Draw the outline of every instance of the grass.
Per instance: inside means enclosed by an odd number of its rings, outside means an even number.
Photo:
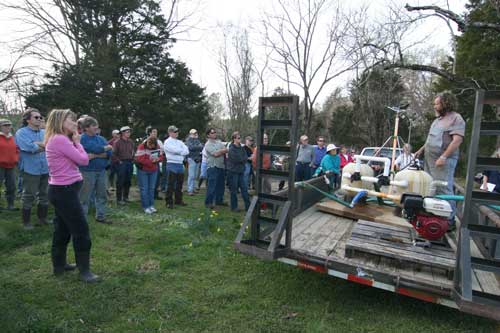
[[[189,206],[167,211],[162,201],[157,201],[159,213],[150,217],[143,214],[137,201],[124,208],[111,207],[110,214],[114,224],[110,226],[96,224],[92,217],[89,221],[92,235],[92,267],[105,281],[95,285],[86,285],[78,281],[76,271],[59,278],[52,277],[50,259],[51,227],[37,228],[30,233],[21,228],[20,212],[0,212],[0,321],[3,332],[132,332],[265,331],[308,332],[489,332],[496,330],[494,322],[441,306],[431,304],[312,272],[302,270],[277,262],[264,262],[233,251],[232,244],[244,215],[230,212],[226,207],[214,214],[204,208],[202,195],[186,198]],[[74,258],[71,249],[68,258]]]

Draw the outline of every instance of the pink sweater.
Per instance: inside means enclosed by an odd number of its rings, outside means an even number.
[[[89,159],[87,154],[81,144],[74,144],[66,135],[56,134],[46,143],[46,154],[49,170],[49,184],[54,185],[69,185],[82,180],[83,179],[78,167],[88,165]]]

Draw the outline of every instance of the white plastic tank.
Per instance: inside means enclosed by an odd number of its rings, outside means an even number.
[[[350,175],[354,174],[355,170],[356,163],[350,163],[343,167],[342,175],[343,174],[341,182],[341,186],[346,184],[353,187],[366,189],[369,190],[373,190],[374,188],[372,183],[364,181],[358,180],[360,181],[351,181]],[[361,176],[373,177],[374,173],[373,169],[367,164],[361,164],[361,168],[360,172]],[[348,195],[353,197],[356,193],[348,191]],[[344,177],[344,175],[348,175],[349,177]]]
[[[397,173],[394,178],[395,181],[401,181],[405,180],[409,183],[407,187],[392,186],[392,194],[396,194],[411,193],[419,194],[423,196],[430,196],[430,185],[433,179],[428,173],[422,170],[406,169]]]

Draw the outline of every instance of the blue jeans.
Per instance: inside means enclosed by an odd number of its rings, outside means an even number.
[[[207,190],[206,194],[205,205],[212,205],[215,199],[215,204],[220,204],[223,202],[224,188],[225,184],[224,179],[225,170],[221,168],[213,167],[207,169]]]
[[[243,175],[243,180],[246,187],[248,190],[250,179],[251,174],[252,170],[252,166],[251,163],[246,163],[245,165],[245,169]]]
[[[157,177],[158,177],[158,171],[149,171],[137,170],[137,176],[139,185],[141,200],[141,204],[143,209],[149,208],[154,206],[154,195]]]
[[[188,173],[188,192],[191,193],[194,191],[195,187],[196,180],[198,177],[200,163],[195,162],[195,160],[190,158],[188,158],[188,166],[189,164]]]
[[[453,195],[454,193],[454,175],[456,167],[458,160],[456,159],[447,159],[446,162],[449,171],[447,179],[448,184],[447,187],[448,194]],[[448,202],[450,203],[452,210],[452,212],[449,223],[454,225],[455,221],[456,209],[456,201],[452,200]]]
[[[229,171],[228,170],[227,175],[230,180],[229,185],[230,183],[231,201],[231,210],[236,210],[238,207],[238,203],[237,194],[239,188],[245,205],[245,210],[248,210],[250,204],[249,197],[246,184],[244,178],[244,173],[237,173]]]
[[[89,207],[95,204],[96,212],[96,219],[101,220],[105,218],[106,211],[107,195],[106,191],[107,185],[106,169],[101,171],[82,171],[81,173],[83,177],[83,185],[80,190],[79,194],[80,200],[85,217],[87,217]]]
[[[311,168],[309,164],[310,163],[305,163],[297,162],[296,166],[295,175],[295,181],[305,181],[310,179],[311,177]]]

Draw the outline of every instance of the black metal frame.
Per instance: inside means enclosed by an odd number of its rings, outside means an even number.
[[[276,97],[259,97],[258,127],[257,140],[256,195],[252,199],[250,207],[245,216],[244,221],[235,241],[235,246],[239,251],[256,256],[263,259],[274,259],[284,256],[291,249],[292,221],[296,205],[295,190],[295,165],[297,141],[299,96],[278,96]],[[289,154],[289,171],[263,170],[263,153],[274,153]],[[289,131],[290,146],[268,145],[263,145],[263,136],[266,129],[283,129]],[[288,190],[284,193],[276,194],[262,193],[262,182],[265,177],[283,179],[288,180]],[[270,107],[287,107],[289,119],[281,120],[274,120],[266,119],[266,110]],[[281,206],[281,210],[277,219],[259,216],[262,202],[276,206]],[[262,230],[263,224],[273,223],[277,226],[273,229]],[[245,240],[243,238],[248,227],[250,228],[250,238]],[[286,233],[285,244],[280,244],[283,233]],[[265,240],[267,236],[272,236],[270,241]]]
[[[478,224],[475,215],[480,204],[500,204],[500,195],[474,190],[474,178],[476,171],[487,169],[498,170],[499,166],[498,161],[483,157],[478,157],[480,136],[489,135],[500,135],[500,122],[482,122],[483,106],[491,104],[500,104],[500,91],[491,91],[477,90],[476,97],[472,133],[470,142],[463,210],[463,215],[459,232],[459,236],[454,284],[454,298],[461,309],[474,308],[481,308],[481,311],[495,313],[500,311],[500,297],[491,294],[481,293],[472,290],[472,270],[477,269],[496,273],[500,273],[500,260],[483,259],[471,256],[470,242],[475,238],[500,239],[500,228]]]

